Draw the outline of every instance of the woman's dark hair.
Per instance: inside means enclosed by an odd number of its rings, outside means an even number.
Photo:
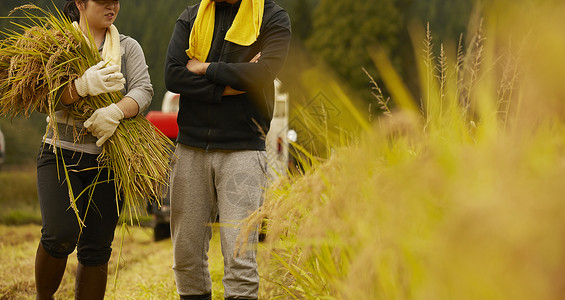
[[[68,17],[70,20],[74,22],[74,21],[79,22],[80,18],[80,13],[76,4],[74,0],[67,0],[63,11],[64,15]],[[81,2],[85,3],[89,0],[80,0]]]

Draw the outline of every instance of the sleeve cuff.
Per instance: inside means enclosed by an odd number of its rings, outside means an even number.
[[[218,84],[216,83],[214,88],[212,98],[213,96],[212,102],[215,103],[220,103],[222,102],[223,94],[225,89],[225,85]],[[215,62],[211,62],[206,71],[205,77],[209,80],[213,82],[216,82],[216,75],[218,70],[218,66],[219,64]]]
[[[218,68],[218,63],[212,62],[208,67],[206,71],[205,77],[213,82],[216,82],[216,76]]]

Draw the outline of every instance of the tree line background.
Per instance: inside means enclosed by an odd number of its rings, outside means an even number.
[[[406,80],[409,88],[417,95],[414,56],[421,48],[421,44],[413,45],[410,34],[414,25],[424,28],[428,21],[436,43],[456,43],[460,34],[465,32],[476,0],[369,0],[361,1],[339,0],[275,0],[289,13],[292,22],[293,36],[290,54],[284,67],[279,76],[291,97],[291,105],[301,97],[292,97],[301,87],[300,76],[295,76],[304,68],[324,63],[359,99],[368,102],[373,101],[369,80],[363,71],[362,66],[379,82],[379,77],[369,55],[370,47],[378,46],[386,51],[397,69]],[[185,7],[200,0],[179,1],[175,0],[144,0],[120,1],[121,8],[116,25],[120,32],[136,39],[141,45],[145,54],[155,92],[154,98],[149,110],[159,110],[166,89],[164,83],[164,62],[167,46],[176,20]],[[19,164],[33,162],[45,127],[44,116],[35,113],[29,120],[0,118],[0,125],[6,137],[8,164]],[[66,1],[38,0],[34,1],[4,0],[0,4],[0,17],[7,17],[10,11],[17,6],[32,3],[40,7],[52,10],[55,4],[61,11]],[[14,27],[9,23],[20,19],[1,18],[0,25],[3,31]],[[376,104],[374,114],[378,113]]]

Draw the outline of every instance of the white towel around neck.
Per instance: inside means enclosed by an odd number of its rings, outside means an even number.
[[[121,56],[120,39],[120,35],[116,27],[112,24],[107,30],[105,35],[105,39],[101,56],[104,61],[111,65],[117,65],[120,69],[121,73]],[[79,25],[76,21],[72,23],[79,31],[80,29]],[[83,33],[83,34],[88,42],[89,38]]]

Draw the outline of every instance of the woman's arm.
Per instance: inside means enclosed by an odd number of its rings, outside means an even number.
[[[125,49],[124,56],[122,60],[122,70],[126,79],[126,81],[124,97],[118,104],[118,105],[123,111],[126,118],[134,116],[145,111],[149,106],[152,100],[154,93],[143,50],[140,44],[135,39],[128,37],[122,41]]]
[[[60,102],[65,106],[68,106],[77,101],[81,98],[78,94],[74,85],[74,81],[66,85],[62,93],[60,98]],[[72,84],[72,89],[71,87]]]
[[[124,118],[128,118],[136,116],[139,112],[139,106],[137,102],[132,98],[126,96],[116,104],[120,108],[124,115]]]

